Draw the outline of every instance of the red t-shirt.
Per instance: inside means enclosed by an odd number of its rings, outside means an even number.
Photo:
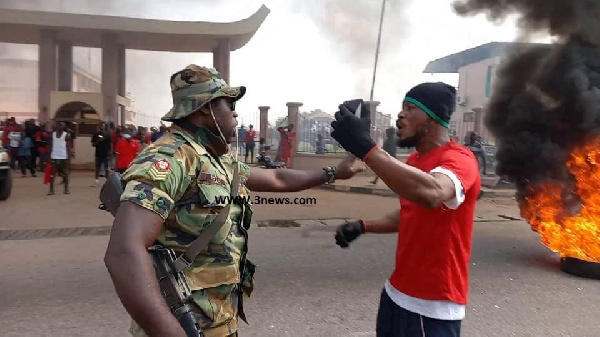
[[[115,147],[115,152],[119,153],[118,154],[116,160],[116,169],[126,169],[135,158],[140,151],[140,146],[138,141],[132,139],[128,141],[128,140],[122,137],[118,141]]]
[[[284,153],[291,153],[294,145],[295,143],[296,133],[292,131],[290,132],[284,131],[280,131],[282,144],[281,145],[281,152]]]
[[[255,140],[257,133],[255,130],[248,130],[245,135],[245,141],[246,143],[250,143],[255,142]]]
[[[444,300],[466,305],[468,294],[468,275],[476,201],[480,192],[481,182],[476,158],[469,149],[461,146],[454,141],[451,141],[421,156],[415,152],[408,157],[407,164],[428,172],[437,167],[452,171],[461,182],[465,192],[465,200],[456,210],[452,210],[444,205],[432,210],[400,198],[401,205],[396,255],[396,266],[389,282],[398,290],[410,296],[427,300]]]

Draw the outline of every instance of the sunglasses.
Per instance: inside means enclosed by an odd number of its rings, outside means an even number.
[[[236,103],[234,100],[226,98],[221,98],[226,102],[227,106],[232,110],[230,111],[235,111]],[[217,104],[218,105],[219,100],[215,100],[210,102],[210,103],[214,108]]]

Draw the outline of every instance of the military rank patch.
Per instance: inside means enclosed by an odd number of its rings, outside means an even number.
[[[155,163],[155,167],[160,171],[168,171],[170,168],[170,163],[165,159],[161,159]]]
[[[152,180],[157,181],[162,181],[166,180],[167,176],[169,175],[170,169],[170,163],[165,159],[161,159],[153,164],[149,169],[148,174]]]

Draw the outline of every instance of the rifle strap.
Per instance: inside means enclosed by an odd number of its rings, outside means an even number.
[[[229,216],[231,205],[229,202],[220,212],[216,218],[201,232],[197,239],[193,241],[183,254],[181,255],[174,261],[173,266],[176,272],[180,272],[191,265],[198,255],[204,250],[226,222]],[[239,167],[239,163],[235,161],[235,164],[231,186],[230,194],[232,198],[238,196],[240,182]]]

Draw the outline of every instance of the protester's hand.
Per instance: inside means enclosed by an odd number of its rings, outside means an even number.
[[[365,233],[364,224],[361,219],[357,221],[350,222],[340,225],[337,230],[335,236],[336,244],[342,248],[346,248],[350,245],[348,244],[353,241],[361,235]]]
[[[339,110],[335,115],[336,120],[331,123],[333,130],[331,133],[332,138],[339,142],[342,147],[353,154],[362,160],[365,156],[376,144],[370,137],[370,119],[360,118],[355,115],[355,111],[351,110],[351,108],[343,104],[339,106]],[[364,113],[370,114],[368,106],[363,104]]]

